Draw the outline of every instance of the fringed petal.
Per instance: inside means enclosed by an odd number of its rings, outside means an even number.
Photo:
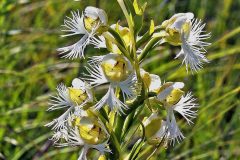
[[[111,110],[116,110],[119,114],[123,113],[124,115],[124,110],[127,110],[128,109],[127,105],[120,101],[116,96],[114,91],[114,87],[111,85],[110,84],[108,91],[105,96],[103,96],[101,100],[93,107],[97,110],[98,110],[104,106],[104,105],[108,105],[109,106]]]
[[[71,17],[67,17],[64,21],[64,25],[61,25],[65,28],[61,30],[69,33],[61,36],[63,37],[70,36],[80,34],[86,34],[87,32],[84,26],[83,18],[84,16],[78,11],[72,11],[71,13],[72,15],[72,19]]]
[[[188,123],[189,124],[193,123],[191,119],[196,118],[197,114],[197,110],[193,110],[199,107],[198,106],[194,101],[196,100],[192,95],[190,91],[185,97],[184,95],[176,105],[172,106],[173,109],[179,113],[185,118]]]

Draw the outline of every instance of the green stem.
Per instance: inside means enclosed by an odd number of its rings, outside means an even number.
[[[110,143],[109,145],[111,149],[112,154],[111,152],[109,158],[112,160],[121,159],[119,158],[121,154],[121,152],[120,145],[118,141],[116,136],[115,135],[113,131],[110,136]]]
[[[129,59],[131,62],[131,57],[130,57],[128,52],[122,44],[122,42],[119,42],[121,41],[117,38],[119,35],[116,37],[115,38],[116,35],[111,34],[111,35],[108,33],[104,33],[103,36],[107,39],[111,41],[112,43],[116,44],[119,49],[123,54],[123,55]]]
[[[138,78],[138,82],[141,83],[140,70],[139,66],[139,62],[137,58],[135,41],[134,30],[133,25],[134,25],[132,20],[130,16],[131,15],[129,15],[123,0],[117,0],[127,20],[128,25],[129,27],[131,40],[132,46],[132,52],[131,52],[134,58],[134,66],[136,70],[136,73]]]
[[[149,31],[148,31],[138,40],[136,44],[136,48],[138,48],[142,45],[148,41],[149,41],[153,34],[158,32],[161,31],[162,27],[160,26],[156,26],[153,33],[151,35]]]
[[[110,27],[108,27],[108,31],[113,35],[111,36],[114,36],[121,45],[125,48],[127,48],[125,43],[121,37],[115,30]]]
[[[149,52],[157,43],[161,38],[162,37],[155,37],[151,39],[147,44],[140,55],[139,54],[138,60],[141,61],[146,57]]]

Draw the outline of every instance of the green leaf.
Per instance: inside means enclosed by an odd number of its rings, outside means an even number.
[[[129,160],[133,160],[136,159],[141,149],[144,144],[144,143],[143,139],[139,139],[135,144],[132,149],[130,153]]]
[[[155,27],[154,22],[152,19],[150,23],[149,33],[150,35],[154,32],[155,28],[154,30]]]
[[[137,0],[134,0],[133,5],[135,12],[137,15],[143,15],[143,11],[141,7],[139,5]]]

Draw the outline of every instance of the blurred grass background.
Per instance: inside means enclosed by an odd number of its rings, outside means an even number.
[[[60,38],[60,26],[63,22],[64,17],[72,10],[81,10],[88,5],[99,6],[108,13],[110,24],[124,19],[116,0],[84,0],[77,2],[70,0],[0,0],[0,7],[0,159],[17,160],[41,159],[52,160],[77,159],[79,148],[53,148],[48,140],[49,134],[49,129],[42,126],[59,114],[55,112],[51,113],[46,112],[49,95],[55,92],[55,88],[60,81],[69,84],[73,78],[77,77],[82,68],[78,68],[80,60],[72,61],[60,58],[56,52],[56,48],[73,43],[72,39]],[[212,62],[204,65],[204,69],[197,74],[186,74],[185,67],[179,67],[181,62],[173,59],[175,53],[179,52],[179,47],[164,46],[151,53],[143,64],[143,68],[160,76],[162,80],[171,81],[184,81],[187,86],[186,90],[191,90],[198,98],[200,106],[199,115],[192,127],[180,122],[182,130],[187,138],[180,144],[168,149],[161,148],[153,159],[186,159],[240,159],[240,105],[239,101],[240,67],[240,0],[149,0],[145,18],[148,23],[152,17],[158,25],[165,19],[178,12],[193,12],[195,16],[202,19],[207,23],[206,30],[213,34],[209,41],[213,44],[208,48],[207,56]],[[99,55],[99,51],[88,48],[86,55]],[[83,59],[81,65],[86,64]]]

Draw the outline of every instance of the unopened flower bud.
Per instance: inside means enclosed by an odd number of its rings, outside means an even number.
[[[149,74],[149,73],[142,69],[140,70],[141,78],[142,78],[144,83],[148,89],[150,91],[148,92],[153,92],[158,93],[161,86],[161,81],[159,76],[153,74]]]
[[[160,129],[161,127],[161,123],[162,119],[156,114],[158,113],[152,113],[143,123],[145,127],[145,136],[147,140],[148,143],[151,144],[155,144],[159,143],[159,138],[158,138],[155,136]]]
[[[106,156],[104,155],[100,155],[98,159],[99,160],[107,160]]]
[[[120,35],[126,46],[127,47],[131,45],[130,31],[129,28],[120,26],[121,25],[115,24],[110,27],[113,29]],[[112,53],[122,54],[121,53],[121,52],[117,45],[111,41],[107,39],[106,41],[107,47]]]

